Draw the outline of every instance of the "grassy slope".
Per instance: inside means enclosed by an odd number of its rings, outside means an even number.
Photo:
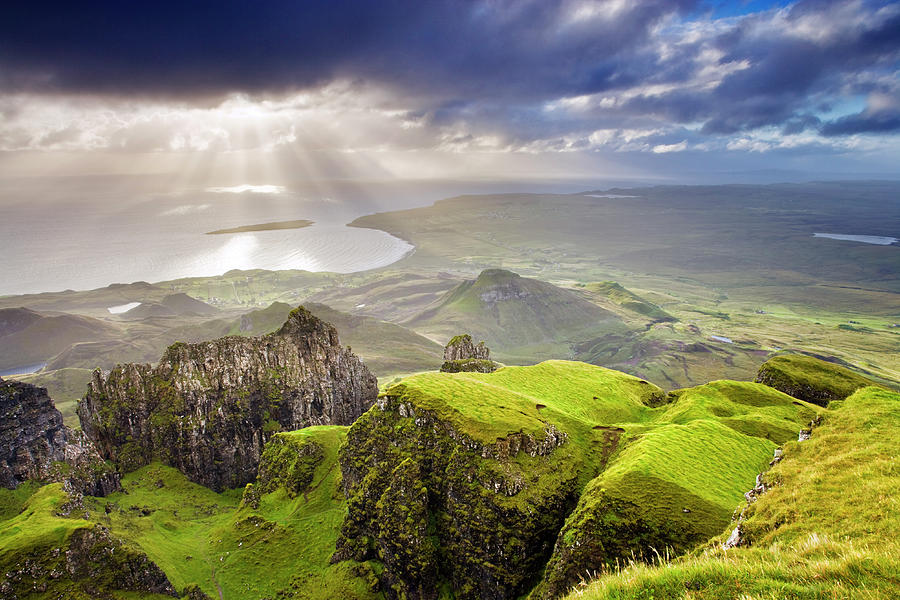
[[[686,558],[654,566],[635,564],[620,572],[605,575],[569,597],[586,599],[619,598],[751,598],[895,598],[900,585],[900,497],[895,493],[900,485],[900,468],[895,458],[900,450],[900,395],[870,387],[857,392],[845,401],[832,403],[823,425],[814,430],[811,441],[785,445],[785,459],[766,474],[767,481],[778,483],[749,508],[743,528],[754,544],[725,551],[720,546],[727,532],[707,548]]]
[[[526,364],[533,363],[538,358],[573,358],[572,343],[614,333],[624,334],[630,330],[617,315],[601,308],[572,292],[538,280],[525,278],[509,271],[497,269],[484,270],[475,280],[464,281],[437,302],[407,323],[413,329],[442,342],[461,332],[468,332],[477,340],[484,340],[500,361]]]
[[[647,420],[650,410],[643,402],[661,394],[659,388],[630,375],[583,363],[552,360],[528,367],[507,366],[491,374],[471,373],[424,373],[407,378],[385,390],[385,394],[411,400],[415,405],[434,411],[461,432],[480,442],[489,444],[511,433],[520,432],[542,437],[547,424],[551,423],[572,435],[597,425],[605,426]]]
[[[343,498],[338,489],[337,449],[346,436],[346,427],[325,426],[309,428],[284,435],[313,439],[324,449],[324,458],[316,470],[311,485],[306,494],[291,499],[280,489],[262,497],[258,511],[241,505],[241,489],[218,494],[188,481],[177,470],[154,464],[127,475],[123,481],[126,492],[95,501],[92,513],[115,534],[128,539],[140,546],[164,571],[178,590],[193,582],[212,597],[239,598],[275,597],[279,592],[289,598],[372,597],[366,577],[370,570],[368,566],[348,563],[331,566],[329,561],[345,511]],[[106,517],[104,507],[108,501],[113,504],[113,510]]]
[[[667,409],[661,419],[671,423],[682,424],[699,419],[715,418],[732,429],[750,436],[772,440],[779,445],[797,437],[798,424],[806,424],[818,414],[815,407],[762,384],[730,381],[716,381],[705,385],[673,392],[676,399]]]
[[[596,299],[604,299],[630,312],[655,321],[672,321],[676,319],[658,306],[648,301],[614,281],[605,281],[585,284],[581,291],[591,298]]]

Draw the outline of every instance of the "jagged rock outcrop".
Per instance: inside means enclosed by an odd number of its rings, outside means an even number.
[[[243,485],[255,479],[263,447],[274,433],[316,425],[349,425],[372,405],[377,394],[377,381],[359,358],[340,345],[336,330],[301,307],[294,310],[278,332],[255,338],[232,336],[197,344],[177,343],[167,349],[156,368],[146,364],[121,364],[107,374],[95,371],[89,389],[77,408],[84,432],[97,444],[102,455],[116,462],[124,472],[158,460],[178,468],[192,480],[216,490]]]
[[[490,351],[482,340],[476,345],[469,334],[456,335],[449,341],[444,350],[444,362],[440,370],[444,372],[473,372],[490,373],[497,369],[497,365],[490,358]]]
[[[101,459],[91,442],[80,433],[65,426],[61,414],[55,407],[46,389],[17,381],[0,380],[0,486],[13,489],[26,480],[67,482],[72,489],[84,494],[103,496],[120,488],[118,474]]]

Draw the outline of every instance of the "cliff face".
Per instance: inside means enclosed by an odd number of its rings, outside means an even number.
[[[574,459],[565,450],[567,436],[550,425],[541,437],[525,434],[512,434],[491,444],[483,444],[461,433],[431,411],[399,396],[385,396],[352,426],[340,456],[342,480],[348,500],[348,511],[332,561],[380,559],[384,565],[380,584],[389,597],[425,600],[437,598],[441,583],[448,581],[457,598],[504,599],[520,597],[533,583],[532,579],[550,554],[558,530],[577,499],[578,487],[575,474],[568,468],[553,468]]]
[[[79,433],[63,425],[62,417],[45,389],[24,383],[0,380],[0,486],[13,489],[26,480],[69,482],[72,489],[88,494],[102,496],[118,489],[118,475],[105,465],[90,442]]]
[[[113,460],[127,472],[157,459],[177,468],[194,481],[216,490],[243,485],[255,479],[263,446],[275,432],[317,425],[348,425],[371,406],[377,394],[377,380],[354,354],[340,346],[336,330],[301,307],[293,311],[279,331],[259,338],[229,337],[198,344],[178,343],[168,348],[156,368],[146,364],[120,364],[107,375],[95,370],[88,392],[77,407],[83,430],[96,443],[102,455]]]

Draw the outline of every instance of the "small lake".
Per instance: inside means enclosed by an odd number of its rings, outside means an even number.
[[[18,375],[23,375],[35,373],[45,367],[47,363],[39,363],[37,364],[24,366],[2,370],[0,370],[0,377],[10,377]]]
[[[812,237],[825,238],[837,240],[858,242],[876,245],[891,245],[900,242],[899,238],[883,236],[861,235],[838,234],[828,233],[814,233]]]

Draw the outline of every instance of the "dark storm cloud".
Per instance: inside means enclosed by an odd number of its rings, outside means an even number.
[[[764,127],[777,127],[785,136],[815,129],[827,137],[900,130],[895,113],[871,111],[823,122],[824,105],[884,90],[878,79],[895,79],[900,63],[900,11],[897,2],[828,0],[802,1],[788,7],[719,21],[710,20],[702,0],[654,0],[598,3],[585,0],[372,0],[119,2],[18,2],[4,8],[0,22],[0,92],[12,92],[210,98],[212,103],[230,91],[263,94],[320,86],[339,79],[384,85],[412,119],[437,129],[467,123],[464,135],[488,132],[515,143],[589,136],[593,130],[611,128],[667,129],[679,133],[688,125],[705,136],[733,136]],[[555,100],[594,95],[595,104],[546,110]],[[663,137],[657,143],[674,144],[679,140]],[[686,20],[666,21],[675,14]],[[607,94],[614,102],[599,102]]]
[[[876,114],[861,113],[847,116],[826,124],[820,130],[824,136],[837,136],[861,133],[886,133],[900,130],[900,111],[895,111]]]
[[[264,2],[101,2],[19,2],[5,8],[0,23],[0,60],[3,88],[51,91],[188,95],[236,91],[261,92],[316,85],[338,76],[371,78],[427,93],[437,89],[441,95],[583,93],[608,87],[618,75],[605,61],[645,41],[649,29],[663,16],[693,5],[693,0],[652,0],[628,6],[607,20],[566,21],[581,2],[537,0],[495,0],[475,2],[453,0],[321,1],[268,0]]]

